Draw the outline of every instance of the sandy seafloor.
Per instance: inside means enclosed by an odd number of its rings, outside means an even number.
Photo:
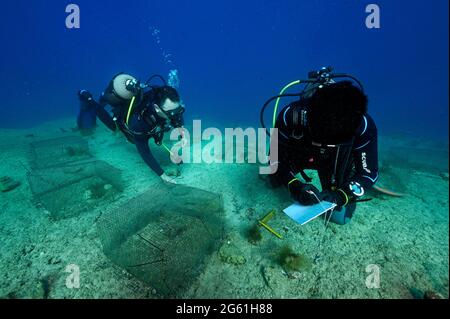
[[[224,263],[217,253],[212,256],[205,270],[185,295],[186,298],[421,298],[425,291],[432,291],[448,299],[449,271],[449,195],[448,167],[442,167],[442,156],[448,156],[448,145],[404,136],[380,136],[381,186],[407,194],[400,198],[376,195],[374,200],[359,205],[351,223],[344,226],[330,225],[325,229],[323,220],[317,219],[304,226],[298,225],[281,212],[291,203],[286,189],[271,190],[258,176],[258,167],[254,165],[232,164],[184,164],[179,183],[222,194],[224,200],[227,234],[223,244],[232,247],[227,250],[245,264]],[[95,224],[100,212],[111,209],[152,187],[156,187],[160,181],[141,160],[133,145],[127,143],[120,134],[112,134],[100,124],[94,136],[87,137],[91,151],[97,159],[102,160],[123,171],[125,191],[119,199],[95,210],[73,218],[53,221],[46,210],[34,204],[26,176],[28,168],[27,152],[30,141],[78,133],[70,133],[74,118],[47,123],[27,130],[0,130],[0,176],[9,176],[21,182],[21,186],[12,191],[0,194],[0,297],[9,298],[157,298],[157,292],[128,274],[105,258]],[[276,253],[286,243],[312,262],[312,268],[289,274],[276,262]],[[270,224],[284,236],[282,241],[263,229],[263,240],[256,245],[248,243],[246,229],[273,208],[278,212]],[[79,289],[67,289],[65,267],[69,264],[79,264],[81,273]],[[371,264],[379,265],[381,272],[379,289],[368,289],[365,283],[367,275],[366,267]],[[390,156],[396,148],[412,151],[404,160]],[[165,152],[158,150],[155,155],[162,160],[164,169],[171,167]],[[421,156],[415,160],[414,149],[419,149]]]

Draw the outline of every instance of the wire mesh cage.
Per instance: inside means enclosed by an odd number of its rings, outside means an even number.
[[[121,171],[102,161],[90,161],[88,162],[80,162],[58,167],[38,169],[29,172],[27,175],[30,186],[35,202],[40,203],[50,212],[53,219],[58,220],[66,218],[74,217],[83,212],[91,210],[105,203],[115,199],[123,190],[123,185],[121,177]]]
[[[142,194],[120,207],[103,215],[98,222],[99,233],[105,255],[114,262],[145,283],[156,289],[159,295],[168,298],[180,297],[187,290],[203,271],[210,257],[219,247],[224,235],[223,202],[220,195],[205,191],[181,185],[168,186],[163,185]]]
[[[30,165],[33,169],[37,168],[56,167],[63,165],[85,160],[92,159],[93,157],[90,153],[88,143],[86,140],[78,136],[66,136],[43,140],[30,143]]]
[[[30,170],[27,175],[28,180],[35,202],[40,203],[50,212],[53,219],[57,220],[76,216],[83,212],[91,210],[103,204],[112,200],[123,191],[123,184],[120,170],[102,161],[95,160],[90,153],[87,141],[77,136],[66,136],[52,139],[37,141],[30,144]]]

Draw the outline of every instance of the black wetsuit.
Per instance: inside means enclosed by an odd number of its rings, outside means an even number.
[[[373,186],[378,178],[378,160],[377,129],[373,120],[368,114],[364,115],[362,122],[352,141],[344,145],[324,146],[314,143],[307,128],[301,125],[296,114],[301,107],[301,103],[297,101],[285,107],[277,118],[276,126],[278,130],[278,170],[273,177],[276,182],[286,185],[292,180],[297,173],[301,173],[306,182],[311,182],[302,170],[309,169],[317,170],[323,190],[342,189],[352,200],[356,199],[355,195],[349,187],[356,182],[362,187],[362,194]]]
[[[113,131],[120,129],[131,143],[135,144],[138,151],[144,161],[159,177],[164,173],[164,171],[154,157],[151,151],[148,142],[152,137],[159,146],[162,142],[163,136],[165,132],[169,132],[171,129],[180,127],[184,124],[182,115],[170,120],[166,120],[157,115],[154,109],[154,102],[152,93],[151,91],[144,94],[142,100],[133,108],[134,112],[132,113],[127,126],[125,123],[126,114],[128,110],[129,104],[124,102],[124,104],[113,106],[113,116],[103,108],[107,104],[100,101],[102,105],[96,103],[97,116],[107,127]]]

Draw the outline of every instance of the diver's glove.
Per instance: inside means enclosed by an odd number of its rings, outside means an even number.
[[[292,198],[297,201],[301,204],[307,206],[319,203],[319,199],[320,191],[316,187],[311,184],[306,184],[301,182],[297,179],[293,179],[288,185],[288,188]]]
[[[323,201],[334,203],[339,207],[341,207],[346,206],[349,202],[350,198],[349,197],[343,190],[339,189],[338,189],[334,191],[330,190],[324,190],[324,191],[320,193],[319,198]]]

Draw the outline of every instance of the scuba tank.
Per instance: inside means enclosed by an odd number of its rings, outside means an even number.
[[[166,84],[165,78],[157,74],[150,76],[145,83],[142,83],[133,76],[121,72],[114,76],[105,90],[102,95],[101,100],[112,106],[114,110],[114,114],[124,119],[124,124],[128,127],[128,123],[131,116],[136,110],[136,105],[140,105],[144,98],[144,95],[157,86],[151,85],[151,81],[156,78],[160,79],[165,86]]]
[[[299,80],[294,81],[288,84],[280,91],[279,95],[272,97],[265,102],[260,112],[260,122],[262,127],[266,129],[266,133],[270,138],[270,133],[269,129],[265,124],[264,117],[265,111],[270,104],[275,100],[275,104],[272,121],[272,128],[274,128],[278,114],[278,108],[281,98],[291,97],[310,98],[316,91],[316,90],[330,84],[335,83],[335,79],[349,79],[354,81],[358,85],[362,92],[364,92],[364,88],[361,82],[354,76],[344,73],[333,73],[333,67],[324,67],[316,71],[309,71],[307,79]],[[290,94],[285,93],[290,87],[303,84],[305,85],[303,89],[300,93]],[[307,110],[300,115],[303,122],[306,126],[307,116]]]

